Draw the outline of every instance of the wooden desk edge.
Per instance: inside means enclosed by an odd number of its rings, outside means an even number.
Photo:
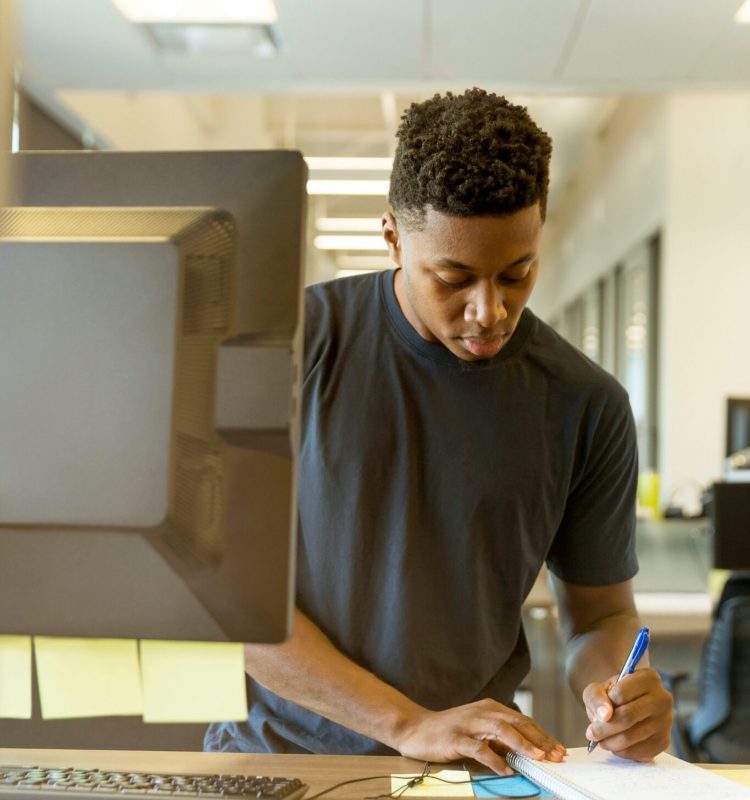
[[[0,764],[49,767],[74,767],[97,768],[116,771],[280,775],[299,778],[310,786],[308,794],[314,794],[343,781],[372,776],[382,776],[371,781],[356,784],[336,790],[331,796],[332,800],[354,800],[390,792],[390,775],[395,773],[420,774],[424,763],[399,756],[276,755],[225,753],[146,751],[27,749],[0,747]],[[712,765],[700,765],[708,769],[734,770],[749,769],[744,765]],[[447,765],[434,765],[440,769]]]

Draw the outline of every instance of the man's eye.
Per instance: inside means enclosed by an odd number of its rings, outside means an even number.
[[[459,288],[467,285],[469,281],[464,277],[453,277],[436,275],[437,280],[444,286],[452,288]]]
[[[524,281],[528,276],[530,271],[526,270],[523,274],[516,274],[500,275],[500,281],[504,283],[516,283]]]

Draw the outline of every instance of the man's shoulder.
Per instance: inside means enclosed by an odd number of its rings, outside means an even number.
[[[334,310],[341,309],[345,311],[354,304],[371,302],[376,299],[380,284],[383,277],[381,273],[373,272],[359,275],[344,277],[313,284],[307,287],[305,291],[306,305],[316,310]]]
[[[585,393],[595,398],[628,404],[627,392],[614,376],[590,358],[578,348],[569,342],[551,326],[536,316],[535,323],[528,344],[528,354],[560,389],[568,388],[578,393]]]
[[[335,279],[308,286],[305,291],[305,351],[306,375],[328,353],[337,353],[343,344],[362,339],[365,333],[374,329],[379,323],[380,285],[385,276],[378,273],[368,273],[361,275]]]

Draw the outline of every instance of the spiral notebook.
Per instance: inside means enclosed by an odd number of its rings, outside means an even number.
[[[653,798],[666,800],[750,800],[750,789],[665,753],[649,763],[640,763],[617,758],[599,747],[590,754],[583,748],[570,748],[564,762],[535,761],[517,753],[509,753],[506,757],[508,764],[539,786],[549,791],[561,800],[646,800]]]

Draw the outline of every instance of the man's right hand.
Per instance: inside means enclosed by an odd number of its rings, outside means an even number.
[[[300,611],[296,611],[293,637],[280,644],[245,645],[246,671],[268,689],[350,729],[381,742],[409,757],[438,762],[472,758],[500,775],[507,775],[510,771],[501,753],[513,750],[537,760],[561,761],[565,753],[563,746],[526,716],[495,701],[487,699],[437,712],[426,709],[351,660],[338,650],[316,625]]]
[[[513,773],[500,752],[515,751],[536,760],[562,761],[566,752],[562,744],[548,734],[530,718],[493,700],[485,699],[439,712],[425,710],[404,726],[395,747],[404,756],[426,761],[445,762],[469,758],[479,762],[500,775],[507,775]]]

